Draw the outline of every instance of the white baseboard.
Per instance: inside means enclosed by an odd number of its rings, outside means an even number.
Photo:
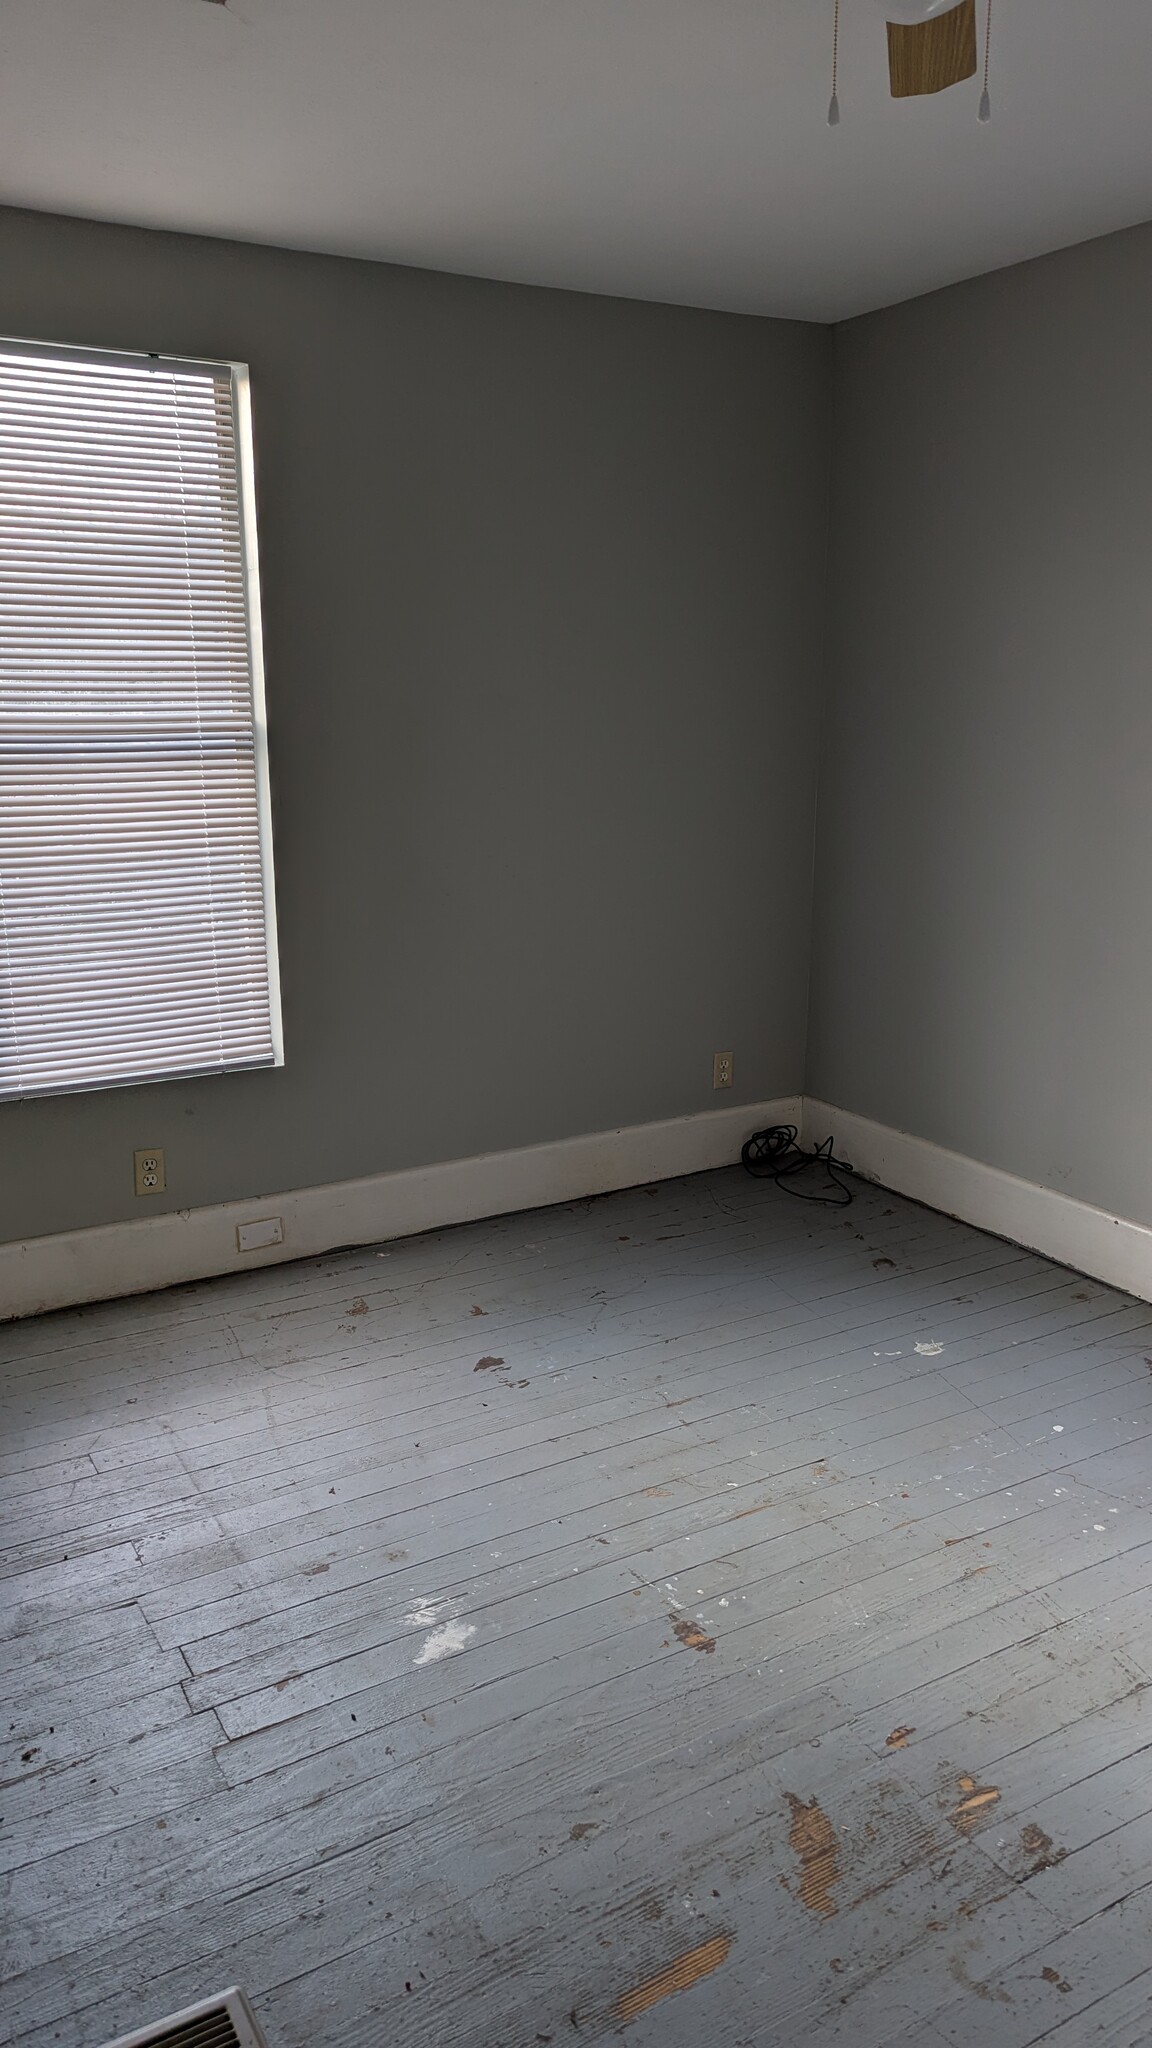
[[[818,1100],[791,1098],[718,1110],[392,1173],[0,1245],[0,1321],[307,1257],[352,1244],[366,1244],[732,1164],[752,1130],[785,1121],[800,1125],[807,1145],[833,1137],[837,1151],[864,1177],[1140,1297],[1152,1301],[1152,1229]],[[269,1218],[280,1220],[283,1242],[240,1252],[237,1230]]]
[[[806,1097],[802,1117],[803,1142],[810,1146],[832,1136],[837,1153],[866,1178],[1146,1300],[1152,1300],[1152,1230],[927,1141]]]
[[[749,1134],[774,1122],[800,1123],[799,1097],[721,1109],[424,1167],[0,1245],[0,1319],[9,1319],[306,1257],[351,1244],[369,1244],[481,1218],[542,1206],[735,1163]],[[281,1220],[283,1242],[242,1252],[237,1249],[237,1228],[270,1218]]]

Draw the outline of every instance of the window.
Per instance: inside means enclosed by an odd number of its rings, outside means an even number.
[[[0,1097],[21,1097],[280,1064],[281,1049],[247,371],[238,365],[82,352],[0,341]]]

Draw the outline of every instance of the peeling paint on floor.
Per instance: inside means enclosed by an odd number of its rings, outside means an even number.
[[[732,1946],[732,1937],[726,1934],[719,1934],[683,1954],[667,1967],[620,1997],[616,2006],[616,2017],[625,2024],[641,2015],[662,1999],[672,1994],[689,1988],[717,1969],[726,1961]]]
[[[677,1639],[686,1647],[708,1654],[713,1654],[716,1648],[716,1640],[708,1635],[697,1622],[671,1613],[669,1618],[673,1625],[673,1631]]]
[[[841,1876],[836,1833],[814,1795],[807,1803],[789,1791],[785,1795],[792,1813],[788,1842],[800,1863],[799,1897],[809,1910],[826,1917],[834,1916],[839,1909],[832,1893]]]
[[[998,1787],[977,1785],[970,1775],[962,1775],[958,1782],[961,1798],[948,1815],[954,1826],[964,1832],[976,1826],[987,1809],[999,1802],[1001,1795]]]

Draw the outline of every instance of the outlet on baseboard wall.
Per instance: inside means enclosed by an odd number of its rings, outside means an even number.
[[[133,1151],[135,1192],[137,1196],[145,1196],[164,1191],[166,1184],[164,1151],[160,1148],[146,1148]]]
[[[734,1073],[734,1058],[732,1052],[715,1052],[713,1058],[713,1089],[729,1088],[733,1085]]]

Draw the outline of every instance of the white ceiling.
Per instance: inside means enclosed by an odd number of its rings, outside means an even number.
[[[991,127],[977,125],[978,80],[927,101],[889,99],[881,0],[841,0],[841,127],[826,128],[833,0],[228,0],[0,0],[0,200],[17,205],[586,290],[821,320],[841,317],[1152,216],[1151,0],[994,0]]]

